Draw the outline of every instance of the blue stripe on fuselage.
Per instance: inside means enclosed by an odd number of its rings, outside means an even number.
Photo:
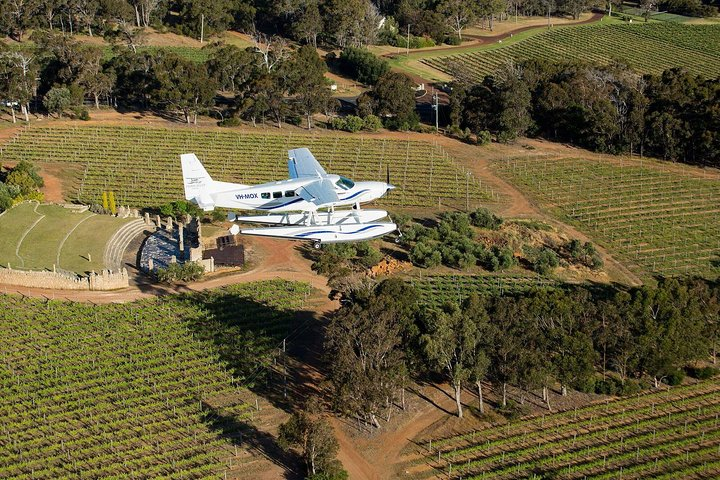
[[[341,198],[342,201],[349,200],[359,195],[368,191],[370,190],[368,189],[364,189],[360,191],[355,193],[350,196],[345,198]]]

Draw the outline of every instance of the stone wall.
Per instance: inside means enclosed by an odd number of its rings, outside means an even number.
[[[36,288],[74,290],[110,290],[128,287],[129,283],[127,270],[123,268],[121,272],[113,272],[105,270],[98,274],[93,273],[83,277],[59,272],[43,271],[28,271],[5,268],[0,268],[0,284],[4,284]]]

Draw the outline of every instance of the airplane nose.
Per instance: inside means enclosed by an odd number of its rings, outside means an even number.
[[[396,189],[397,187],[393,185],[388,183],[387,185],[386,183],[386,189],[387,191]]]

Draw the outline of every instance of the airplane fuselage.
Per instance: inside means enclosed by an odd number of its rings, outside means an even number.
[[[278,212],[305,211],[312,211],[317,210],[318,206],[300,196],[298,190],[316,179],[291,179],[238,188],[238,185],[227,183],[228,189],[219,191],[213,194],[215,206],[238,210],[254,210]],[[335,182],[335,190],[339,200],[323,207],[347,206],[369,202],[382,197],[387,191],[388,187],[387,183],[370,181],[353,182],[346,178],[335,175],[327,175]]]

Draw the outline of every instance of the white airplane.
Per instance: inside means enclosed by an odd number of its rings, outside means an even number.
[[[316,249],[323,243],[330,243],[369,240],[398,230],[393,222],[376,222],[388,215],[385,210],[361,210],[359,205],[379,198],[395,187],[388,182],[365,181],[356,182],[341,176],[327,173],[306,147],[288,151],[288,163],[289,179],[252,186],[213,180],[194,153],[181,155],[181,160],[186,200],[192,201],[205,211],[211,211],[217,207],[242,210],[267,211],[267,215],[238,216],[232,213],[228,217],[232,221],[270,224],[276,227],[241,230],[242,234],[268,236],[313,241]],[[334,207],[353,206],[352,210],[336,211]],[[230,232],[236,234],[240,229],[234,225]],[[326,213],[317,211],[326,208]]]

